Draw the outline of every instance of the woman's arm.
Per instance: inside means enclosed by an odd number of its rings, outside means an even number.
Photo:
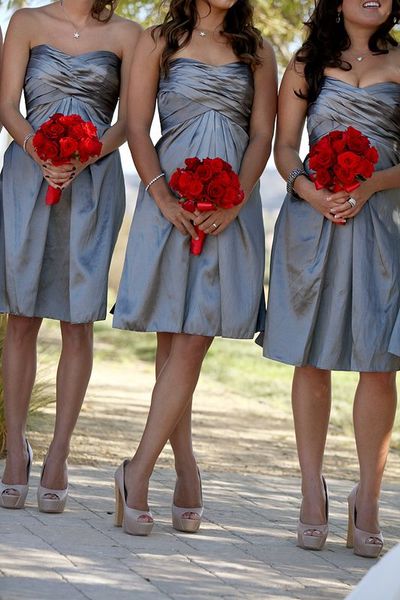
[[[162,171],[157,153],[150,137],[150,129],[154,114],[160,75],[160,58],[163,45],[161,40],[154,41],[151,35],[151,30],[146,30],[141,35],[135,54],[130,77],[128,95],[128,142],[136,168],[142,181],[147,184]],[[192,214],[184,210],[170,190],[164,178],[160,178],[149,188],[149,192],[164,216],[168,220],[184,235],[190,234],[194,238],[198,238],[191,222]]]
[[[307,112],[307,101],[297,96],[294,91],[304,94],[308,92],[301,65],[297,64],[292,60],[287,69],[283,78],[279,94],[277,134],[274,151],[277,168],[283,178],[287,181],[290,173],[297,168],[303,168],[303,164],[299,155],[299,150]],[[344,219],[335,217],[336,212],[331,212],[334,206],[341,205],[346,202],[348,195],[345,191],[333,194],[326,189],[316,190],[315,186],[306,176],[300,175],[294,182],[293,189],[302,199],[306,201],[316,210],[329,220],[336,223],[343,223]]]
[[[239,175],[241,186],[245,195],[244,200],[241,204],[230,209],[221,209],[208,213],[202,213],[198,215],[194,223],[208,234],[218,235],[227,228],[230,223],[235,219],[248,199],[253,189],[263,172],[270,155],[277,107],[277,70],[275,57],[272,46],[265,40],[261,55],[262,64],[256,68],[254,75],[254,96],[250,121],[249,136],[249,142],[242,160]]]

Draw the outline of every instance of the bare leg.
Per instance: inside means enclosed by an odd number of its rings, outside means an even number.
[[[57,375],[57,392],[56,415],[54,434],[48,453],[42,482],[43,486],[52,489],[65,489],[67,485],[67,476],[65,463],[69,453],[70,440],[85,396],[91,373],[93,360],[93,324],[74,324],[61,322],[62,344],[62,350]]]
[[[3,354],[3,371],[5,414],[7,437],[7,459],[3,477],[3,483],[26,484],[26,468],[28,459],[25,441],[25,432],[28,409],[36,374],[36,349],[37,337],[42,320],[37,318],[31,318],[9,315]]]
[[[174,454],[177,477],[174,496],[174,503],[178,506],[191,507],[195,508],[201,506],[201,491],[197,468],[196,460],[193,452],[192,439],[192,397],[191,397],[186,409],[169,438]],[[170,352],[173,335],[166,333],[159,333],[157,336],[158,342],[156,360],[156,376],[158,376],[168,359]],[[196,513],[185,513],[183,518],[197,518]]]
[[[135,455],[126,468],[127,502],[128,506],[141,510],[148,510],[147,497],[149,480],[156,461],[164,446],[187,409],[189,403],[197,383],[202,363],[208,349],[212,342],[212,338],[182,334],[174,334],[172,340],[169,356],[157,379],[153,392],[151,405],[145,429],[141,440]]]
[[[390,439],[395,416],[397,399],[396,388],[396,373],[361,373],[356,393],[353,413],[356,441],[360,467],[360,482],[357,494],[357,528],[373,533],[379,532],[378,504],[382,479],[389,449]]]
[[[298,453],[302,477],[302,490],[303,498],[301,514],[301,522],[309,524],[322,524],[326,521],[325,508],[325,497],[321,477],[322,473],[323,457],[329,421],[331,401],[331,379],[329,371],[308,367],[295,368],[292,391],[292,404]]]

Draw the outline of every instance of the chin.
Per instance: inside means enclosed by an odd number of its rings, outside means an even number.
[[[218,10],[222,10],[226,11],[233,7],[236,3],[237,0],[208,0],[209,5],[213,8]]]
[[[343,0],[342,9],[344,18],[350,22],[352,22],[358,25],[363,25],[369,28],[373,27],[377,28],[387,21],[390,16],[392,8],[392,0]]]

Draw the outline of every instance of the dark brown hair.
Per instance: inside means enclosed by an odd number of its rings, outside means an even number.
[[[91,13],[92,17],[98,20],[98,21],[107,22],[111,19],[117,6],[118,0],[94,0],[92,6]],[[108,8],[109,12],[105,18],[101,18],[101,15],[106,8]]]
[[[262,37],[258,29],[253,26],[253,7],[250,0],[237,0],[233,6],[227,11],[223,24],[223,35],[229,41],[236,56],[242,61],[254,68],[262,62],[258,54],[258,50],[263,47]],[[159,36],[165,40],[165,46],[161,59],[161,71],[164,76],[168,75],[170,62],[174,54],[189,43],[194,29],[198,20],[198,16],[195,0],[171,0],[163,23],[155,28],[152,33],[154,39]]]
[[[316,0],[315,8],[310,18],[305,24],[308,30],[307,38],[295,56],[295,62],[304,64],[304,74],[308,89],[306,95],[299,91],[295,91],[297,96],[306,100],[310,103],[315,101],[320,91],[324,75],[324,69],[329,68],[337,68],[347,71],[352,69],[351,63],[343,60],[341,54],[350,47],[351,43],[343,22],[342,14],[338,17],[339,10],[342,4],[342,0]],[[400,19],[400,0],[393,0],[391,13],[387,20],[374,32],[369,41],[369,51],[379,54],[389,53],[387,48],[399,45],[390,32],[393,27]]]

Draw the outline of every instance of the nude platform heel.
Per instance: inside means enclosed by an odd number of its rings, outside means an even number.
[[[17,509],[24,509],[26,499],[29,489],[29,479],[33,458],[32,449],[27,439],[26,444],[28,454],[27,471],[27,484],[6,484],[0,481],[0,506],[4,508]],[[9,491],[14,491],[18,494],[10,494]]]
[[[377,558],[382,550],[384,542],[383,536],[381,532],[375,533],[367,532],[357,528],[356,523],[357,514],[356,507],[356,500],[358,488],[358,483],[351,492],[348,498],[348,518],[347,545],[348,548],[353,548],[354,554],[360,556],[368,558]]]
[[[152,531],[154,524],[153,517],[150,511],[144,511],[138,510],[128,507],[126,501],[125,472],[125,467],[128,460],[125,460],[117,469],[114,476],[115,482],[115,499],[116,503],[115,516],[115,526],[122,527],[124,532],[131,535],[148,536]],[[144,516],[149,517],[152,521],[140,521],[139,518]]]

